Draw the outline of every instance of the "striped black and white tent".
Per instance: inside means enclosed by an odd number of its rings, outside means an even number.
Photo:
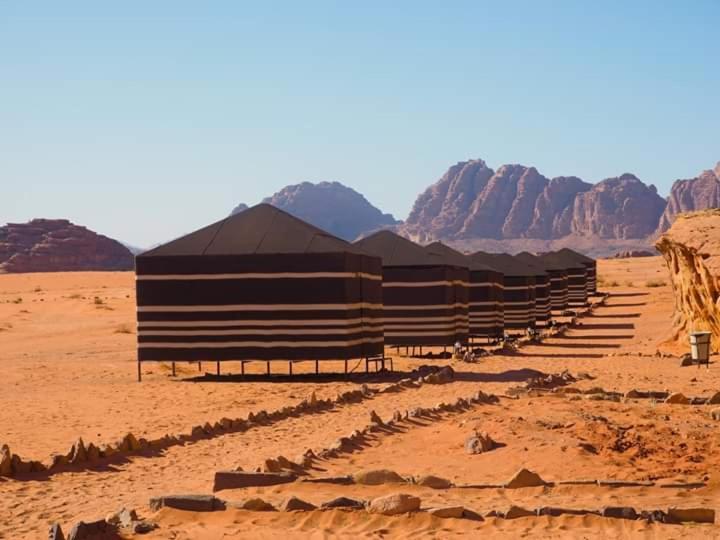
[[[562,265],[545,260],[540,257],[527,252],[522,252],[515,255],[516,258],[528,264],[540,267],[548,274],[549,278],[550,306],[551,310],[561,312],[567,309],[568,303],[568,284],[567,269]]]
[[[358,241],[354,245],[366,252],[381,258],[383,275],[382,292],[385,338],[386,345],[410,345],[451,346],[456,342],[466,343],[468,336],[468,314],[467,285],[469,281],[469,272],[467,268],[448,263],[445,258],[427,251],[423,247],[389,231],[381,231]]]
[[[535,287],[535,322],[536,326],[543,327],[547,326],[551,319],[550,284],[550,276],[543,265],[525,258],[515,255],[514,258],[523,264],[527,266],[532,273],[535,280],[534,289]]]
[[[503,274],[503,290],[504,326],[505,330],[524,330],[535,327],[535,280],[534,273],[527,266],[508,254],[491,254],[480,251],[469,256],[473,261],[486,265]]]
[[[138,338],[138,361],[259,360],[319,360],[364,358],[383,354],[381,262],[352,245],[267,204],[261,204],[142,254],[136,257]]]
[[[546,262],[564,267],[567,271],[568,287],[568,305],[584,305],[587,303],[589,286],[586,266],[574,257],[560,252],[549,252],[539,256]]]
[[[487,265],[459,252],[440,242],[434,242],[425,247],[428,251],[440,254],[453,264],[468,266],[470,273],[469,296],[469,321],[470,335],[474,337],[495,337],[502,336],[504,325],[503,290],[503,274]]]
[[[569,248],[562,248],[558,253],[569,258],[572,258],[581,263],[586,267],[587,275],[588,295],[594,295],[597,291],[597,264],[596,260]]]

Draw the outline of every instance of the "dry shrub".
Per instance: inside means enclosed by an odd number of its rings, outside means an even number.
[[[635,287],[634,283],[631,281],[627,281],[623,284],[627,287],[631,287],[629,288]]]
[[[646,283],[646,287],[650,288],[663,287],[667,285],[666,281],[660,280],[648,280]]]
[[[122,323],[124,324],[120,324],[115,330],[114,333],[125,334],[132,334],[133,332],[132,327],[128,324]]]

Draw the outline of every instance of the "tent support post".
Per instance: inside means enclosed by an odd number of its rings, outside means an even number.
[[[201,372],[202,370],[202,362],[200,361],[198,361],[198,371]]]
[[[293,372],[292,361],[289,361],[289,375],[291,375],[292,377]]]
[[[176,375],[176,364],[173,360],[172,365],[172,376],[175,377]]]
[[[266,361],[266,367],[267,375],[270,375],[271,371],[270,370],[270,361]]]
[[[220,361],[217,361],[216,364],[216,372],[219,377],[220,374]]]
[[[348,373],[348,368],[347,359],[345,359],[344,362],[344,371],[346,378]]]
[[[141,362],[139,358],[138,357],[137,368],[137,372],[138,382],[140,382],[142,381]]]
[[[316,358],[315,363],[315,369],[316,375],[319,374],[319,362]]]
[[[241,375],[245,376],[245,361],[241,361]]]

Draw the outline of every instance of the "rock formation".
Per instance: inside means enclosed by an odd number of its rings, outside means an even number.
[[[364,196],[352,189],[337,182],[322,182],[315,184],[308,182],[287,186],[262,202],[268,203],[335,235],[350,241],[354,240],[361,235],[383,227],[395,225],[399,223],[392,215],[383,213],[367,201]],[[239,205],[233,212],[239,211],[243,205]]]
[[[231,215],[234,215],[248,209],[248,205],[244,203],[240,203],[232,210]]]
[[[657,240],[656,247],[667,262],[675,298],[674,331],[673,340],[687,347],[688,332],[706,330],[713,332],[712,347],[714,351],[720,350],[720,209],[715,209],[679,215],[670,229]]]
[[[45,219],[35,219],[25,224],[9,223],[0,229],[0,272],[35,272],[97,270],[131,270],[134,266],[134,258],[131,252],[119,242],[62,219],[53,220]]]
[[[720,207],[720,162],[714,169],[705,171],[695,178],[676,181],[673,185],[667,202],[667,206],[660,220],[657,233],[665,232],[672,224],[676,216],[680,213]]]

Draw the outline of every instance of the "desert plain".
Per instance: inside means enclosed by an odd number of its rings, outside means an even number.
[[[387,349],[395,371],[389,374],[365,374],[364,365],[351,363],[351,375],[344,377],[342,363],[322,363],[321,370],[337,374],[312,378],[313,362],[295,365],[293,378],[285,377],[287,363],[275,363],[268,378],[265,362],[246,365],[246,379],[239,378],[240,363],[223,363],[223,377],[215,377],[215,363],[177,364],[175,377],[169,364],[143,364],[143,382],[136,382],[134,274],[130,272],[0,274],[0,442],[24,459],[50,463],[56,454],[67,454],[78,439],[99,448],[132,433],[135,439],[176,441],[46,472],[35,472],[0,478],[0,539],[46,538],[51,523],[60,523],[67,533],[75,522],[96,520],[125,507],[158,526],[146,538],[407,538],[411,537],[600,538],[720,538],[719,525],[696,523],[674,524],[603,516],[593,512],[608,507],[632,507],[638,512],[676,508],[717,508],[720,497],[719,423],[712,417],[713,404],[665,403],[664,395],[681,393],[688,398],[709,398],[720,390],[719,357],[712,357],[709,367],[681,366],[679,357],[689,349],[686,344],[669,342],[674,299],[661,257],[598,261],[599,289],[610,296],[562,334],[470,362],[407,357],[404,350]],[[296,463],[313,454],[297,481],[272,486],[228,489],[215,494],[229,503],[226,511],[204,512],[149,508],[150,498],[173,494],[212,494],[215,472],[273,467],[280,455]],[[258,497],[280,510],[292,495],[316,506],[339,497],[367,501],[398,492],[420,498],[422,509],[464,507],[463,517],[443,517],[424,511],[391,516],[341,508],[300,511],[255,511],[242,508],[242,502]],[[241,419],[309,402],[332,400],[331,405],[244,424],[242,429],[212,428],[223,419]],[[415,481],[387,482],[318,483],[312,480],[356,474],[383,469]],[[418,367],[451,365],[455,375],[443,384],[418,384]],[[512,489],[503,486],[523,467],[539,475],[546,485]],[[496,444],[487,451],[471,455],[465,443],[475,432],[489,435]],[[587,510],[591,513],[522,515],[541,508]],[[425,486],[419,479],[430,474],[448,482],[442,489]],[[362,395],[357,399],[336,399],[348,391]],[[134,533],[121,529],[116,537],[132,537]],[[499,516],[515,506],[510,519]]]

